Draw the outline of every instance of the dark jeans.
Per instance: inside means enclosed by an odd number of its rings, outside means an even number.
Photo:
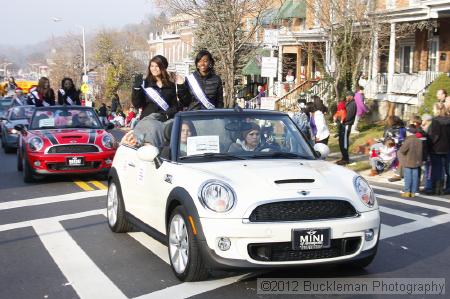
[[[339,127],[339,143],[340,149],[342,156],[342,160],[349,161],[349,156],[348,152],[349,146],[349,139],[352,125],[343,125]]]
[[[432,161],[428,160],[424,162],[426,163],[425,164],[424,181],[425,181],[424,186],[424,190],[430,192],[432,191],[432,187],[431,172],[431,162]]]
[[[446,177],[446,182],[445,186],[444,191],[449,192],[450,192],[450,154],[449,152],[444,160],[444,168],[445,172],[447,179]]]
[[[444,171],[444,169],[448,155],[436,154],[431,154],[431,180],[433,187],[434,188],[439,181],[439,184],[443,184],[444,180],[444,174],[449,171],[448,170],[448,169]]]

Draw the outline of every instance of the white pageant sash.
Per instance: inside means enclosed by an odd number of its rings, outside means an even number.
[[[73,100],[68,96],[67,95],[66,99],[69,104],[69,105],[73,105]],[[66,95],[65,94],[65,93],[64,89],[61,89],[59,90],[62,96]]]
[[[209,100],[201,88],[198,82],[194,76],[194,74],[189,74],[186,78],[187,81],[196,98],[208,109],[214,109],[215,107]]]
[[[143,83],[142,87],[144,91],[147,96],[148,97],[162,109],[165,111],[166,111],[169,109],[169,105],[167,103],[162,97],[155,89],[151,87],[145,88]]]

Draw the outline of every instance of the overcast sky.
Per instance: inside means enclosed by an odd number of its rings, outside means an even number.
[[[150,0],[7,0],[1,2],[1,11],[0,24],[2,29],[1,32],[0,44],[7,45],[17,46],[39,42],[45,40],[53,35],[57,36],[69,32],[75,33],[82,31],[76,25],[80,25],[84,26],[86,30],[86,34],[100,28],[118,28],[130,23],[138,23],[142,21],[147,14],[157,14],[155,6]],[[63,21],[55,22],[52,18],[59,18]]]

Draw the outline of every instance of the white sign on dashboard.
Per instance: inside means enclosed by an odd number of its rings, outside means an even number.
[[[198,136],[188,137],[187,142],[187,156],[208,153],[220,153],[219,138],[220,137],[216,135],[214,136]]]

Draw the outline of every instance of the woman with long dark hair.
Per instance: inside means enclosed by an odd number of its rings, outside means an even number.
[[[50,82],[48,78],[46,77],[41,77],[38,82],[38,86],[35,88],[31,89],[27,101],[28,105],[35,105],[36,107],[47,106],[54,106],[55,104],[55,94],[52,88],[50,88]]]
[[[195,63],[197,70],[192,74],[184,78],[177,76],[177,81],[178,97],[183,106],[187,107],[191,110],[222,108],[224,107],[223,92],[222,79],[214,72],[214,60],[210,52],[206,50],[200,50],[195,59]]]
[[[141,119],[153,113],[160,113],[167,119],[171,119],[177,111],[177,99],[175,85],[170,79],[170,77],[167,71],[168,65],[167,59],[161,55],[155,55],[150,61],[148,67],[148,74],[144,81],[141,75],[136,76],[132,93],[132,103],[135,108],[142,108]]]
[[[81,102],[79,96],[79,92],[75,87],[74,83],[72,79],[67,77],[63,79],[62,78],[61,87],[58,91],[58,104],[61,105],[81,105]]]

